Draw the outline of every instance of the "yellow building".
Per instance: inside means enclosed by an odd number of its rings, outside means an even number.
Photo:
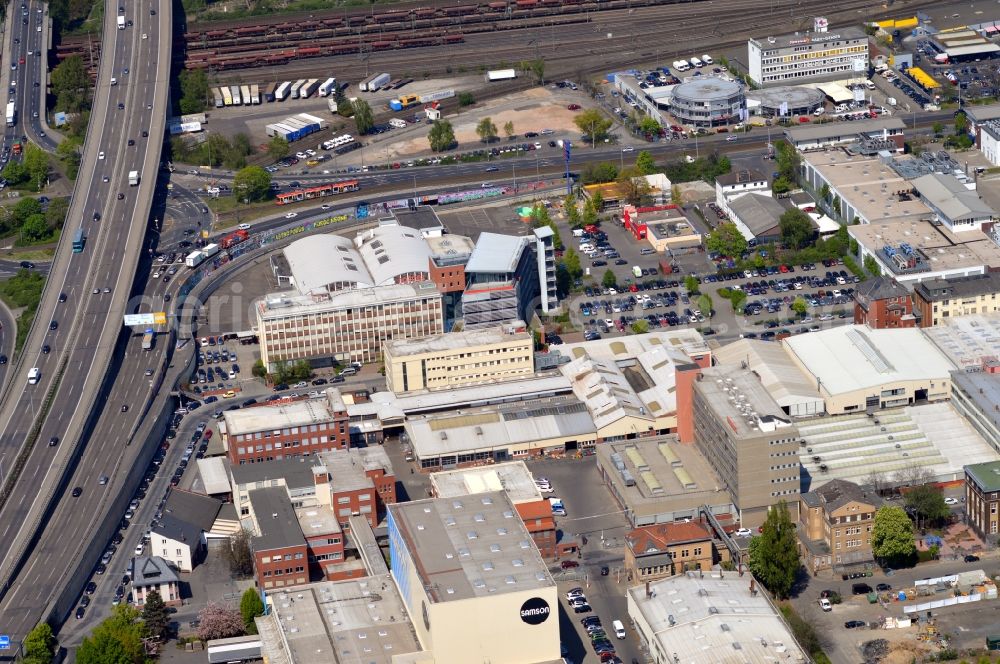
[[[523,322],[517,321],[496,327],[435,335],[411,339],[395,339],[382,345],[387,388],[397,394],[427,389],[444,389],[480,383],[500,381],[529,376],[534,372],[533,339]]]
[[[829,568],[839,569],[872,561],[871,535],[876,511],[882,504],[882,500],[873,491],[864,489],[851,482],[837,479],[827,483],[817,490],[800,495],[800,506],[799,511],[800,525],[798,532],[806,566],[812,573]]]

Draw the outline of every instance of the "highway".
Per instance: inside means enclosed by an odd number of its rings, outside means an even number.
[[[43,130],[40,116],[43,111],[41,101],[46,81],[47,45],[42,40],[48,36],[48,15],[46,6],[38,0],[9,4],[12,15],[7,19],[8,32],[4,36],[4,44],[10,55],[2,60],[5,69],[3,81],[7,88],[7,102],[13,101],[17,110],[16,126],[5,128],[2,149],[4,156],[14,143],[26,136],[47,151],[55,150],[56,144]]]
[[[13,492],[0,513],[0,553],[5,593],[0,601],[0,623],[14,640],[23,637],[40,619],[49,618],[50,603],[79,563],[101,553],[90,542],[121,485],[125,442],[142,414],[141,401],[151,390],[144,365],[133,353],[139,345],[131,342],[120,354],[121,313],[137,306],[128,302],[135,274],[135,260],[145,246],[148,217],[164,134],[169,80],[171,8],[149,1],[123,0],[119,3],[133,26],[117,31],[114,11],[105,16],[104,43],[113,57],[103,57],[82,164],[66,225],[68,239],[82,226],[87,236],[84,252],[72,255],[69,240],[60,243],[32,331],[0,407],[0,464],[10,464],[24,443],[48,391],[63,368],[55,399]],[[42,377],[38,385],[24,385],[29,367],[39,367]],[[143,175],[143,187],[128,187],[128,173],[136,169]],[[103,377],[123,366],[109,393]],[[83,432],[93,410],[101,411],[89,436]],[[72,498],[69,490],[78,485],[84,490],[80,498]],[[68,481],[58,484],[62,469],[69,469]],[[31,540],[36,523],[43,523],[36,540]],[[23,566],[16,565],[24,551],[30,553]],[[127,403],[138,406],[123,414],[121,406]],[[112,478],[105,486],[98,482],[101,476]],[[111,76],[118,77],[118,85],[110,86]],[[50,497],[53,510],[44,515]]]

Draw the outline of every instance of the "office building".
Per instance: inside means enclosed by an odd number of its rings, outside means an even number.
[[[826,18],[816,17],[812,32],[748,40],[748,74],[755,84],[762,86],[824,80],[845,79],[864,76],[868,66],[868,36],[860,27],[846,26],[830,32]]]
[[[346,406],[339,390],[328,387],[320,398],[281,402],[276,405],[265,404],[224,412],[220,434],[231,464],[235,466],[250,463],[259,463],[311,455],[321,451],[346,448],[349,444],[348,417]]]
[[[533,234],[525,236],[513,236],[485,232],[480,234],[474,250],[465,267],[466,285],[461,301],[466,330],[490,327],[513,320],[530,320],[536,308],[541,307],[543,286],[547,293],[550,287],[554,288],[555,266],[551,237],[538,228]],[[547,307],[557,306],[557,301],[546,293]]]
[[[989,273],[943,279],[931,279],[916,284],[913,289],[914,306],[919,313],[922,327],[929,327],[939,325],[943,319],[1000,312],[1000,273]]]
[[[914,309],[913,298],[908,290],[891,278],[878,276],[856,284],[854,295],[854,323],[875,329],[896,328],[908,328],[917,326],[919,320]]]
[[[559,602],[556,585],[508,495],[502,490],[465,497],[421,500],[389,506],[389,527],[391,572],[423,650],[433,653],[433,662],[490,662],[494,664],[525,664],[557,661],[560,655]]]
[[[493,327],[434,335],[428,337],[388,341],[383,348],[383,359],[387,386],[390,391],[400,394],[426,389],[450,389],[455,387],[493,381],[501,381],[528,376],[534,373],[534,340],[523,321],[513,321]]]
[[[648,660],[657,664],[676,664],[680,662],[768,662],[775,661],[803,663],[811,660],[801,649],[777,609],[750,575],[721,571],[691,572],[649,583],[633,586],[626,591],[627,611]]]
[[[973,190],[968,189],[965,184],[969,179],[963,175],[961,181],[952,173],[943,174],[935,172],[913,179],[912,185],[923,201],[933,212],[935,220],[947,227],[952,233],[963,233],[973,231],[980,232],[985,224],[992,224],[996,217],[996,212]]]
[[[306,542],[287,493],[281,487],[254,489],[249,492],[250,513],[253,524],[251,541],[256,581],[259,588],[267,590],[306,583],[309,577]]]
[[[800,499],[798,532],[804,565],[813,574],[831,568],[835,570],[871,563],[873,559],[871,540],[875,514],[884,501],[870,488],[864,488],[846,480],[832,480],[818,489],[801,494]]]
[[[729,552],[725,547],[717,546],[710,527],[697,521],[668,523],[637,528],[627,533],[625,540],[625,568],[628,580],[637,584],[661,579],[692,570],[708,571],[718,562],[729,559]]]
[[[784,134],[787,140],[800,151],[813,150],[818,148],[854,144],[862,145],[866,142],[874,142],[873,147],[895,153],[903,154],[905,147],[905,124],[900,117],[881,117],[873,119],[848,122],[808,123],[786,128]]]
[[[965,505],[968,516],[967,522],[984,541],[995,540],[1000,529],[1000,461],[991,461],[965,466]]]
[[[782,501],[788,503],[792,518],[796,519],[800,483],[798,432],[790,418],[775,401],[754,373],[739,366],[721,365],[695,371],[696,380],[679,382],[679,388],[691,393],[684,398],[690,398],[691,408],[678,413],[679,417],[691,419],[690,426],[678,427],[685,432],[680,442],[693,443],[712,467],[723,489],[727,491],[738,511],[740,523],[745,527],[755,528],[763,523],[770,508]]]
[[[741,115],[746,103],[744,88],[740,83],[727,78],[709,76],[705,77],[691,77],[673,88],[670,99],[670,112],[681,124],[708,128],[738,124],[742,120]]]

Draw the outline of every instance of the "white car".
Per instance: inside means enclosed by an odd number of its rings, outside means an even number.
[[[728,142],[733,142],[737,140],[737,137],[733,135],[729,135],[725,140]]]
[[[144,544],[141,542],[136,545],[136,546],[134,550],[134,555],[139,556],[143,555],[144,548]]]
[[[326,210],[328,210],[332,208],[332,205],[328,204],[323,204],[322,206],[321,204],[321,209]]]
[[[299,152],[295,153],[297,154],[295,155],[298,159],[303,160],[308,158],[308,155],[304,152]]]
[[[100,153],[99,151],[98,159],[100,160],[104,160],[105,158],[105,154],[102,150]]]
[[[945,504],[950,505],[955,505],[959,503],[958,499],[951,497],[949,497],[944,500]]]
[[[737,537],[751,537],[752,533],[751,529],[747,528],[739,528],[733,533]]]
[[[295,212],[290,212],[286,214],[285,213],[284,218],[288,219],[292,219],[297,217],[297,213]]]
[[[239,230],[249,230],[251,229],[251,225],[246,223],[240,223],[238,227]]]
[[[623,147],[621,151],[624,152],[632,152],[634,151],[634,147],[630,146],[625,146],[627,147]]]
[[[548,485],[536,485],[540,493],[553,493],[554,489]]]

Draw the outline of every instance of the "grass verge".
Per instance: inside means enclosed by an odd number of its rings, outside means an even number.
[[[16,322],[17,330],[15,346],[15,353],[20,351],[24,343],[37,309],[46,278],[40,273],[22,269],[17,274],[6,281],[0,282],[0,297],[9,308],[16,309],[23,309]]]

